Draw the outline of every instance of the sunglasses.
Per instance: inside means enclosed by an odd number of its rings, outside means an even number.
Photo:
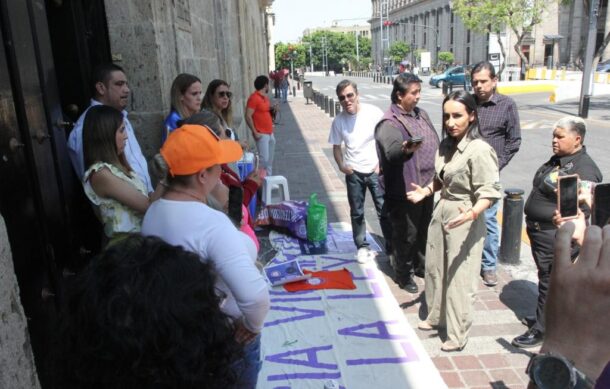
[[[344,95],[339,95],[338,98],[341,102],[345,100],[346,99],[352,100],[356,96],[355,93],[351,92]]]
[[[218,91],[218,96],[222,98],[226,97],[227,98],[231,99],[232,95],[232,92],[228,91],[220,91],[219,93]]]

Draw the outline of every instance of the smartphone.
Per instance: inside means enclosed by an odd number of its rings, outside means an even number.
[[[415,137],[410,138],[407,142],[411,144],[415,144],[422,143],[423,141],[423,137],[419,136],[415,136]]]
[[[558,202],[558,209],[561,215],[562,219],[569,219],[577,217],[578,211],[578,175],[558,176],[558,188],[557,192]]]
[[[243,189],[238,186],[229,186],[228,212],[227,213],[229,217],[235,225],[239,226],[241,224],[242,216]]]
[[[603,184],[597,184],[594,186],[593,193],[592,224],[601,227],[603,227],[610,222],[610,183],[605,183]]]

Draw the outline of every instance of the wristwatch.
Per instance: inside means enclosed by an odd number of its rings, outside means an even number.
[[[595,386],[595,382],[577,369],[571,361],[559,354],[549,352],[547,353],[534,355],[530,360],[526,369],[526,372],[529,376],[532,382],[540,389],[590,389]]]

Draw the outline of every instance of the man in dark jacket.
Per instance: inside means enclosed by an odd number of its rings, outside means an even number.
[[[410,73],[403,73],[394,80],[391,96],[392,104],[376,128],[375,135],[378,156],[385,186],[385,205],[389,215],[392,227],[392,242],[395,258],[394,268],[399,286],[411,293],[417,293],[418,289],[412,275],[423,276],[428,225],[431,219],[433,204],[433,195],[418,203],[414,204],[407,200],[405,193],[413,189],[412,184],[424,186],[431,182],[435,174],[434,159],[439,143],[439,138],[426,112],[417,107],[421,91],[421,79]]]

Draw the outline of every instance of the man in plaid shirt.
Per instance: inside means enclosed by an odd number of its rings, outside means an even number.
[[[473,67],[471,74],[471,80],[478,106],[478,112],[480,131],[484,138],[494,149],[497,155],[500,171],[504,168],[517,152],[520,146],[521,140],[519,116],[516,104],[510,97],[502,95],[496,92],[497,79],[494,66],[489,62],[484,61],[477,64]],[[485,211],[487,229],[487,235],[485,240],[481,271],[484,284],[488,286],[493,286],[497,285],[496,269],[499,241],[499,229],[497,219],[497,214],[499,202],[497,202]]]

